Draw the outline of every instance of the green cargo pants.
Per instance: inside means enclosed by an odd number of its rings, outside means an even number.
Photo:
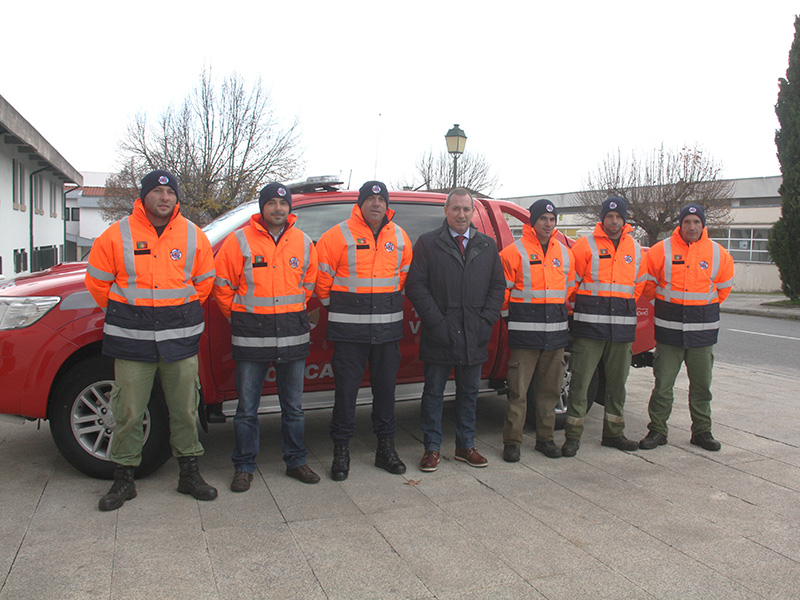
[[[711,387],[713,363],[714,363],[713,346],[690,348],[679,347],[658,343],[655,350],[653,368],[655,379],[655,385],[651,395],[648,408],[650,419],[648,429],[668,436],[667,422],[671,414],[674,398],[674,384],[683,363],[685,363],[689,380],[689,407],[692,420],[692,435],[711,431],[711,410],[710,403],[712,398]]]
[[[601,359],[604,365],[605,383],[605,411],[602,437],[618,437],[624,434],[624,405],[626,397],[625,387],[631,364],[631,342],[615,342],[577,337],[572,346],[570,360],[571,375],[565,431],[566,437],[580,439],[584,428],[585,417],[587,410],[587,392],[594,373]]]
[[[203,455],[204,450],[200,443],[196,422],[196,417],[199,400],[198,359],[196,355],[189,358],[169,363],[163,362],[145,362],[115,359],[115,382],[110,393],[112,411],[116,424],[110,447],[110,460],[117,464],[134,467],[140,465],[143,442],[143,417],[150,398],[156,372],[160,373],[165,400],[169,411],[170,429],[170,443],[175,457]]]

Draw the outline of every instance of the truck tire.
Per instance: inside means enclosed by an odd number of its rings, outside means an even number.
[[[567,406],[569,393],[569,389],[572,373],[570,367],[570,352],[565,350],[563,362],[564,367],[561,394],[559,401],[555,409],[556,416],[555,429],[564,429],[567,416]],[[595,401],[602,400],[601,383],[602,375],[602,365],[599,365],[592,378],[587,393],[587,414]],[[536,407],[536,395],[535,376],[528,389],[527,400],[527,422],[531,427],[535,427],[536,419],[535,413]]]
[[[109,397],[114,379],[114,366],[113,359],[101,356],[93,356],[74,365],[60,380],[54,389],[49,408],[49,417],[51,434],[59,451],[72,466],[89,476],[102,479],[112,479],[115,467],[108,457],[114,424]],[[155,471],[171,457],[169,441],[169,416],[158,379],[153,386],[153,392],[144,417],[144,442],[141,465],[136,469],[135,477],[143,477]]]

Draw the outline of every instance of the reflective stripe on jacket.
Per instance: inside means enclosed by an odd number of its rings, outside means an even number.
[[[328,325],[327,336],[329,340],[376,344],[400,340],[403,336],[403,301],[402,294],[412,258],[412,245],[406,232],[391,220],[394,213],[390,208],[386,213],[386,221],[376,237],[362,215],[360,207],[354,205],[349,219],[331,228],[322,235],[318,243],[319,269],[315,291],[322,303],[328,310]]]
[[[719,304],[727,298],[733,286],[734,264],[732,257],[720,244],[709,239],[705,227],[698,242],[687,244],[680,235],[680,227],[677,227],[670,238],[663,240],[652,247],[646,254],[647,278],[644,294],[649,299],[655,298],[655,338],[657,342],[685,348],[709,346],[717,343],[719,324]]]
[[[169,363],[196,355],[204,323],[202,304],[211,292],[215,273],[212,251],[208,240],[202,230],[181,215],[177,203],[170,221],[159,236],[147,217],[141,199],[137,199],[131,215],[111,225],[95,240],[89,257],[85,282],[95,301],[106,310],[102,353],[116,358],[152,362],[162,359]]]
[[[581,238],[571,249],[575,258],[576,279],[577,287],[574,310],[572,332],[575,336],[619,342],[631,342],[635,339],[637,319],[636,302],[643,290],[646,273],[641,247],[630,234],[632,227],[626,223],[617,247],[604,231],[601,223],[597,223],[592,234]]]
[[[508,316],[508,338],[510,347],[549,350],[566,347],[568,343],[568,302],[575,289],[575,274],[573,253],[556,239],[556,230],[551,236],[545,253],[535,232],[529,224],[524,224],[522,238],[500,252],[507,286],[502,316]]]
[[[230,234],[216,256],[216,273],[214,296],[224,315],[231,320],[232,332],[233,358],[237,360],[264,361],[288,361],[304,358],[309,355],[310,328],[305,304],[313,291],[317,275],[317,252],[313,242],[307,235],[294,226],[298,216],[290,213],[284,230],[276,243],[264,225],[260,214],[254,214],[248,225]]]

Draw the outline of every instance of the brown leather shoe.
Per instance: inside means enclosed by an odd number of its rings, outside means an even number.
[[[440,459],[440,451],[426,450],[420,462],[419,467],[422,472],[432,472],[437,470]]]
[[[253,478],[253,474],[242,471],[236,471],[230,486],[231,491],[239,493],[249,490]]]
[[[307,484],[315,484],[319,482],[321,478],[306,464],[304,464],[294,468],[287,468],[286,471],[287,475]]]
[[[476,447],[465,449],[456,449],[455,454],[455,459],[464,462],[473,467],[486,467],[488,464],[488,460],[478,452]]]

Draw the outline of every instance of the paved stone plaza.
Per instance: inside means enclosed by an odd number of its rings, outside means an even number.
[[[307,413],[308,463],[324,477],[312,487],[284,476],[278,441],[279,417],[262,417],[261,468],[247,494],[230,493],[232,424],[218,425],[201,437],[208,451],[201,464],[206,479],[221,490],[218,500],[203,504],[176,492],[177,464],[173,459],[154,475],[137,482],[139,496],[114,513],[99,513],[96,503],[110,484],[80,475],[57,452],[46,427],[0,422],[0,600],[90,598],[133,599],[172,598],[378,599],[669,598],[797,598],[800,567],[800,380],[720,363],[715,368],[714,434],[723,444],[722,452],[710,453],[690,444],[685,375],[680,377],[668,446],[629,454],[599,446],[602,412],[596,405],[590,412],[582,447],[576,458],[548,459],[533,450],[532,430],[526,432],[521,463],[509,464],[501,461],[504,397],[489,395],[480,398],[477,446],[490,460],[489,468],[475,469],[453,459],[452,406],[445,409],[446,436],[444,458],[437,473],[421,473],[415,466],[422,453],[416,403],[398,404],[398,450],[409,466],[406,476],[391,475],[372,466],[374,447],[368,408],[359,408],[350,479],[340,484],[329,480],[331,445],[327,435],[328,410]],[[638,439],[646,433],[646,406],[652,382],[650,369],[635,369],[628,384],[627,436]]]

